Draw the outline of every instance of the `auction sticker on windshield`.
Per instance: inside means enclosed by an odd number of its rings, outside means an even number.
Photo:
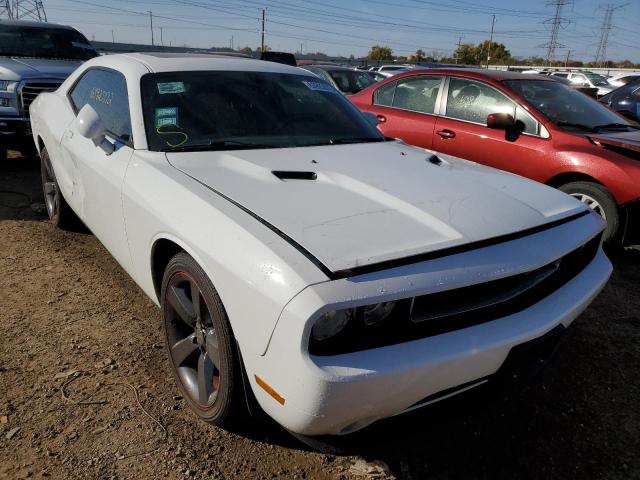
[[[312,90],[329,92],[330,93],[335,93],[338,91],[337,90],[327,83],[323,82],[311,81],[303,81],[302,83],[310,89]]]
[[[162,94],[172,94],[183,93],[186,91],[185,86],[183,82],[165,82],[157,84],[159,93]]]

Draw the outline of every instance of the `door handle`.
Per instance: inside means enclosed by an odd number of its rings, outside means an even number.
[[[65,131],[63,137],[64,140],[70,140],[72,139],[74,135],[72,130],[69,129]]]
[[[376,116],[380,124],[381,123],[385,123],[386,121],[386,117],[384,115],[378,114]]]
[[[447,129],[443,129],[443,130],[436,131],[436,134],[440,136],[441,138],[446,139],[451,139],[456,137],[456,133],[452,131]]]

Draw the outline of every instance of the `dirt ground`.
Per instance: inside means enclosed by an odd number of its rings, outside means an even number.
[[[234,434],[199,422],[190,414],[172,381],[160,334],[159,313],[91,234],[58,232],[45,220],[39,182],[39,165],[34,159],[12,158],[0,163],[0,478],[180,479],[185,478],[383,478],[428,479],[472,478],[503,479],[640,478],[640,250],[629,250],[614,259],[615,272],[604,292],[574,324],[547,369],[528,383],[509,388],[494,385],[406,415],[384,421],[338,442],[343,453],[332,455],[314,452],[271,423],[250,424]]]

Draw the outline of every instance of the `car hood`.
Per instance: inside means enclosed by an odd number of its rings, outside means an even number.
[[[0,57],[0,77],[5,80],[13,80],[18,81],[27,78],[39,78],[50,77],[63,79],[69,76],[83,61],[36,58],[8,57]]]
[[[433,153],[399,142],[296,148],[211,152],[167,153],[171,165],[249,211],[287,239],[302,247],[334,273],[429,252],[522,231],[583,211],[585,207],[570,196],[520,177],[449,156],[438,154],[440,165],[432,162]],[[305,179],[294,179],[288,172],[304,172]]]
[[[631,151],[640,152],[640,131],[627,131],[623,132],[609,132],[600,134],[588,135],[591,140],[600,144],[620,148]]]

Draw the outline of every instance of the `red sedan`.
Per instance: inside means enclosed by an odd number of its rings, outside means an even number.
[[[604,241],[631,243],[631,227],[636,230],[640,214],[640,128],[587,96],[554,79],[542,76],[473,69],[438,69],[407,72],[380,82],[349,98],[361,110],[375,114],[379,122],[378,127],[386,136],[400,138],[408,143],[515,173],[547,184],[573,195],[600,213],[608,221]]]

